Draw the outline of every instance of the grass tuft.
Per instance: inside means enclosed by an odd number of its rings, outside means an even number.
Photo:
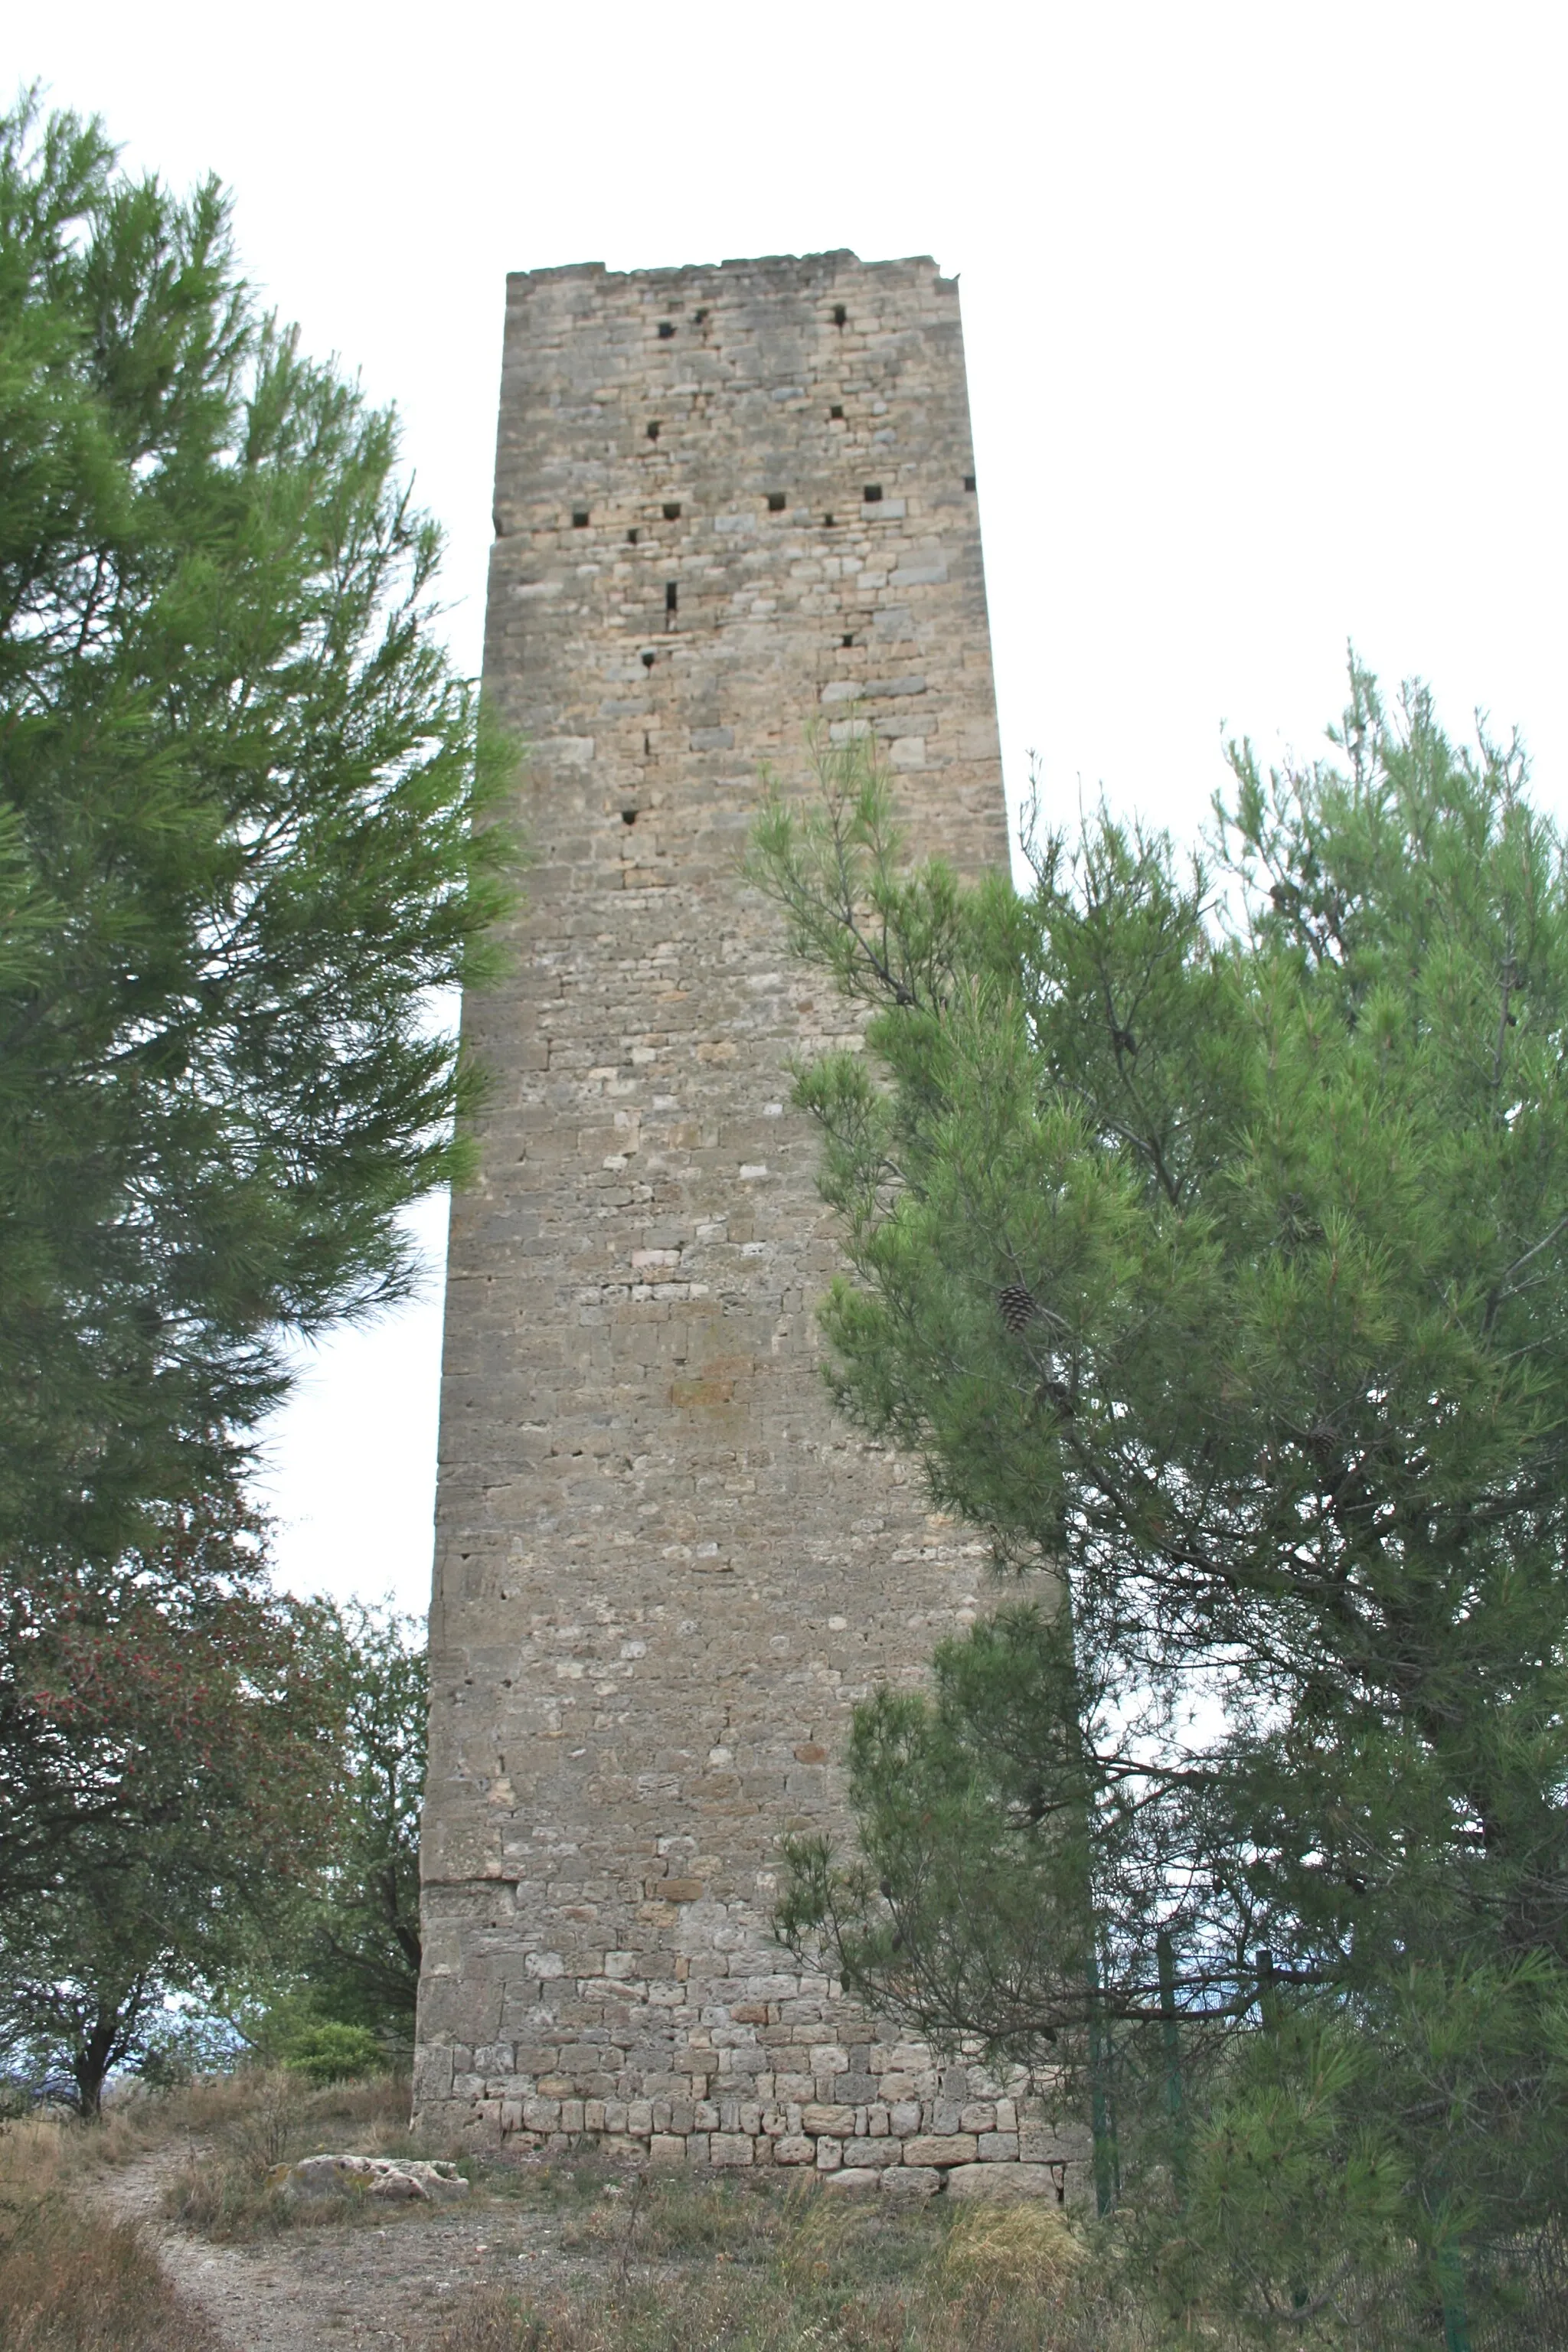
[[[970,2206],[963,2210],[949,2232],[942,2263],[943,2274],[961,2290],[975,2284],[1062,2297],[1085,2253],[1084,2242],[1071,2229],[1058,2207],[1030,2201],[1002,2207]]]

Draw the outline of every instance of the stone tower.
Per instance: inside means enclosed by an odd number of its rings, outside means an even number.
[[[1007,856],[957,289],[925,258],[868,266],[844,253],[616,276],[594,264],[510,279],[486,651],[487,692],[528,746],[524,808],[534,856],[508,979],[466,1004],[466,1036],[492,1074],[479,1184],[452,1204],[442,1411],[416,2104],[426,2125],[547,2146],[576,2135],[702,2163],[812,2163],[934,2186],[939,2167],[1066,2155],[1008,2087],[931,2060],[795,1969],[767,1928],[782,1831],[836,1820],[836,1770],[852,1703],[881,1680],[917,1680],[935,1642],[977,1605],[983,1549],[925,1510],[912,1470],[834,1422],[819,1383],[812,1304],[834,1262],[811,1131],[789,1106],[786,1059],[837,1037],[848,1018],[822,979],[790,966],[778,915],[737,872],[766,768],[787,784],[807,772],[807,724],[882,739],[913,845],[976,873]]]

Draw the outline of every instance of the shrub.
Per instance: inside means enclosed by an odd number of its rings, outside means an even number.
[[[300,2028],[290,2042],[283,2062],[289,2071],[301,2075],[317,2087],[386,2072],[384,2063],[375,2034],[367,2027],[324,2021]]]

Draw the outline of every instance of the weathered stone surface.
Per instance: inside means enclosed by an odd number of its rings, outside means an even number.
[[[1056,2202],[1061,2184],[1053,2168],[1042,2164],[1020,2162],[978,2162],[955,2166],[946,2176],[946,2195],[967,2201],[1015,2202],[1032,2198],[1043,2198]]]
[[[322,2153],[273,2168],[268,2178],[291,2201],[307,2202],[332,2197],[368,2196],[385,2202],[445,2202],[468,2196],[470,2184],[448,2163],[410,2159],[391,2159]]]
[[[934,2168],[909,2166],[884,2168],[878,2177],[881,2192],[896,2197],[918,2201],[939,2192],[943,2186],[943,2174]]]
[[[803,2106],[801,2121],[803,2129],[810,2135],[827,2134],[847,2135],[854,2130],[855,2110],[852,2105],[835,2103],[813,2103]]]
[[[878,2170],[863,2168],[846,2167],[826,2176],[825,2187],[837,2193],[877,2192],[882,2177]]]
[[[549,2149],[591,2133],[610,2151],[729,2166],[752,2159],[915,2175],[919,2164],[841,2165],[844,2146],[952,2136],[962,2115],[1022,2091],[891,2039],[779,1949],[769,1925],[784,1825],[843,1831],[841,1759],[853,1699],[878,1682],[912,1683],[982,1591],[984,1547],[923,1504],[918,1474],[833,1419],[819,1382],[814,1305],[836,1266],[832,1223],[816,1192],[816,1137],[790,1103],[790,1058],[858,1037],[858,1016],[790,958],[782,917],[737,872],[768,774],[788,793],[810,790],[806,726],[884,745],[910,845],[976,874],[1008,857],[956,288],[924,259],[868,265],[841,254],[620,276],[587,265],[510,279],[486,649],[486,695],[530,749],[518,806],[535,856],[502,982],[464,1004],[465,1040],[491,1073],[477,1183],[452,1204],[442,1405],[417,2106],[425,2128]]]
[[[904,2162],[913,2166],[954,2166],[977,2160],[976,2139],[973,2134],[949,2133],[919,2135],[903,2143]]]

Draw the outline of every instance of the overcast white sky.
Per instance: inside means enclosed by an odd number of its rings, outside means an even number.
[[[505,272],[594,258],[621,268],[848,246],[868,259],[928,252],[961,280],[1005,764],[1015,796],[1037,751],[1048,802],[1103,784],[1114,802],[1190,829],[1221,778],[1222,730],[1309,751],[1339,706],[1347,638],[1390,680],[1423,674],[1455,727],[1479,706],[1531,744],[1540,798],[1567,807],[1564,278],[1568,14],[1558,5],[1192,3],[750,7],[743,0],[368,8],[281,0],[263,10],[79,0],[48,13],[13,6],[0,29],[0,80],[44,80],[55,103],[101,113],[132,163],[183,183],[213,170],[234,189],[247,267],[270,302],[400,408],[421,495],[448,529],[452,643],[466,667],[479,663]],[[424,1306],[321,1349],[271,1441],[279,1570],[294,1587],[427,1600],[438,1361],[440,1209],[422,1218],[434,1269]]]

